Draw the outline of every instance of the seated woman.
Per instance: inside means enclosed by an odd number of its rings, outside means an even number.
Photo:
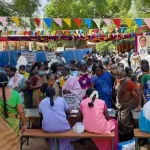
[[[62,87],[62,93],[63,97],[65,95],[69,95],[67,94],[74,96],[75,100],[75,107],[78,108],[80,103],[85,95],[85,93],[82,89],[77,78],[72,76],[70,76],[70,69],[68,67],[64,67],[63,70],[62,74],[65,81],[64,85]]]
[[[142,112],[140,113],[139,124],[140,131],[149,133],[150,135],[150,101],[148,101],[144,106]],[[150,144],[150,140],[149,138],[149,142]]]
[[[99,97],[99,96],[97,91],[93,91],[95,90],[90,88],[86,91],[88,98],[82,101],[80,107],[79,115],[78,116],[79,118],[83,118],[83,123],[85,127],[85,130],[89,132],[104,134],[111,134],[111,131],[115,130],[115,150],[119,149],[118,148],[118,129],[116,121],[112,119],[109,119],[109,116],[107,111],[107,107],[104,101],[97,98]],[[107,139],[92,139],[98,148],[100,150],[111,150],[111,140]]]
[[[62,97],[58,97],[55,99],[54,100],[55,91],[53,87],[50,87],[46,89],[46,98],[43,100],[41,102],[39,106],[40,112],[42,115],[43,119],[42,123],[42,127],[43,131],[48,132],[64,132],[68,130],[70,130],[70,126],[66,118],[66,114],[68,114],[69,116],[70,112],[68,106],[64,99]],[[60,139],[59,142],[60,146],[59,149],[62,150],[73,150],[73,148],[70,143],[70,139]],[[55,150],[55,139],[50,139],[51,150]]]

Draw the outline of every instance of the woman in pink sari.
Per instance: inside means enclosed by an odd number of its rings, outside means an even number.
[[[81,102],[80,107],[79,115],[78,116],[79,118],[83,118],[83,123],[85,127],[85,130],[89,132],[103,134],[111,134],[111,131],[115,130],[115,150],[118,150],[118,127],[116,121],[113,119],[109,119],[109,116],[107,111],[107,107],[104,101],[99,99],[98,98],[98,92],[93,89],[89,88],[86,92],[87,98]],[[100,150],[112,150],[112,146],[111,141],[110,139],[92,139],[98,148]]]
[[[70,69],[68,67],[64,67],[62,73],[63,77],[65,81],[65,82],[62,88],[62,94],[63,96],[69,94],[74,96],[76,100],[76,104],[79,108],[79,105],[83,98],[85,94],[85,93],[82,89],[79,83],[77,78],[72,76],[70,76]]]

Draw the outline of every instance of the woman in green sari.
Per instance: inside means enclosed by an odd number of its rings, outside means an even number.
[[[24,111],[20,96],[19,96],[18,92],[7,87],[8,81],[8,79],[6,75],[2,73],[0,73],[0,117],[2,117],[9,126],[18,134],[19,134],[19,130],[20,120],[21,118],[22,124],[22,129],[21,127],[22,134],[26,129],[26,123],[25,118]],[[20,119],[18,117],[19,115]]]

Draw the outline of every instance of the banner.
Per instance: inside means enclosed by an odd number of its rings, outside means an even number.
[[[150,35],[143,35],[141,36],[137,36],[136,40],[137,46],[137,51],[139,54],[142,60],[146,58],[145,57],[148,55],[148,51],[150,51]]]

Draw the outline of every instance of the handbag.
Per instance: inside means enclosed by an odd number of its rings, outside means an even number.
[[[118,150],[135,150],[135,138],[132,139],[132,140],[124,142],[119,143],[118,148]]]

